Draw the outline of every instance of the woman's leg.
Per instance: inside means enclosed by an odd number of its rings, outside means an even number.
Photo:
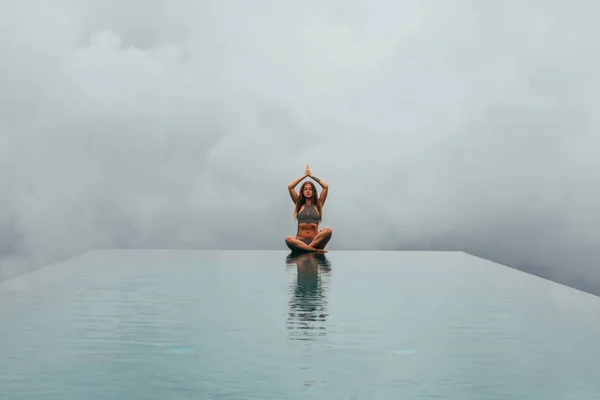
[[[328,227],[325,227],[314,237],[312,241],[309,245],[310,246],[317,249],[324,249],[327,244],[330,240],[332,235],[332,229]]]
[[[317,250],[297,238],[293,236],[287,236],[285,240],[286,245],[293,251],[305,251],[313,252]]]
[[[286,244],[291,251],[302,252],[324,252],[324,250],[310,246],[301,240],[293,236],[288,236],[285,240]]]

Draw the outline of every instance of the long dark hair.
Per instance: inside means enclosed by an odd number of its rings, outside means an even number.
[[[319,221],[323,220],[322,219],[322,208],[318,200],[318,196],[317,189],[314,183],[310,181],[305,181],[302,185],[300,189],[299,197],[296,203],[294,210],[294,219],[296,220],[299,212],[303,205],[306,204],[306,199],[303,193],[305,185],[311,185],[313,193],[311,198],[312,202],[316,207],[319,214]]]

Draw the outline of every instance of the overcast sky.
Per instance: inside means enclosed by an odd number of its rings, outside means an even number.
[[[296,233],[286,184],[303,173],[305,162],[331,185],[323,222],[334,230],[329,249],[462,249],[575,285],[600,288],[597,254],[600,237],[599,155],[600,49],[596,2],[522,1],[496,2],[457,0],[451,2],[375,0],[369,3],[344,0],[289,2],[273,1],[54,1],[0,2],[0,190],[0,249],[3,277],[95,248],[155,247],[284,249],[284,236]]]

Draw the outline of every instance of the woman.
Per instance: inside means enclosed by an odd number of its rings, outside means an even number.
[[[286,245],[294,252],[311,252],[326,253],[325,247],[331,238],[332,232],[331,228],[325,227],[319,231],[319,225],[322,219],[322,209],[328,194],[328,184],[322,180],[312,175],[309,165],[307,163],[304,176],[294,180],[288,184],[288,190],[292,200],[295,204],[294,215],[298,223],[298,228],[296,236],[288,236],[285,240]],[[298,194],[295,189],[299,182],[309,176],[323,188],[320,196],[318,196],[317,190],[313,182],[309,181],[304,182]]]

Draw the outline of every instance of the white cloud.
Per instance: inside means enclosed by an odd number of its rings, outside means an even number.
[[[331,247],[461,247],[526,267],[544,265],[548,274],[568,280],[591,275],[593,249],[600,236],[595,217],[598,213],[598,118],[594,110],[598,99],[596,25],[591,1],[586,8],[537,2],[504,3],[380,1],[366,7],[357,2],[330,1],[293,3],[267,1],[206,3],[190,2],[74,2],[65,0],[33,9],[14,3],[0,5],[2,68],[0,72],[0,185],[4,194],[0,223],[5,269],[14,264],[13,252],[45,262],[92,248],[118,246],[153,247],[185,246],[283,248],[283,237],[294,230],[285,184],[302,172],[306,162],[332,186],[324,221],[335,230]]]

